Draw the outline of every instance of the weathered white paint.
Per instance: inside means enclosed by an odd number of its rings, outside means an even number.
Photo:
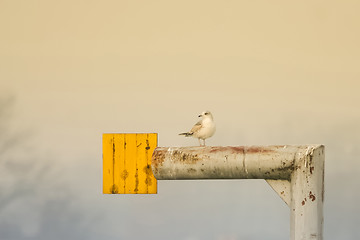
[[[152,168],[155,178],[159,180],[202,179],[265,179],[273,189],[274,189],[290,208],[291,230],[291,240],[307,240],[313,239],[322,240],[323,218],[324,178],[324,146],[320,145],[290,146],[287,145],[283,146],[252,146],[248,147],[244,146],[234,147],[171,147],[167,148],[161,147],[155,149],[152,159]]]

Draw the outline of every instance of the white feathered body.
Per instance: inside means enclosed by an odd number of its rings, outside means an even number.
[[[216,130],[215,124],[213,120],[209,117],[205,117],[201,122],[201,127],[198,131],[194,132],[192,136],[196,138],[202,139],[203,140],[213,136]]]

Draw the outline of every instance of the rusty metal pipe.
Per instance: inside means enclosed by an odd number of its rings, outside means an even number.
[[[157,180],[194,179],[289,179],[293,170],[295,161],[297,157],[302,155],[306,152],[307,146],[253,146],[247,147],[243,146],[235,147],[208,147],[159,147],[155,149],[152,158],[152,168],[154,175]]]

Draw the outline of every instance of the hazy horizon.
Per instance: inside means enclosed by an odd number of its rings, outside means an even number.
[[[206,144],[214,146],[297,144],[324,144],[326,148],[325,173],[324,239],[359,239],[359,206],[360,194],[356,191],[359,180],[360,126],[359,96],[360,62],[359,2],[354,0],[336,1],[271,2],[261,1],[242,2],[192,1],[171,2],[165,1],[50,1],[0,1],[0,238],[6,240],[41,239],[145,239],[208,240],[289,239],[289,209],[263,180],[206,181],[158,181],[158,195],[102,195],[102,133],[125,132],[157,132],[159,146],[191,146],[199,144],[196,139],[180,137],[178,133],[185,131],[195,123],[200,112],[210,109],[217,125],[217,132]]]

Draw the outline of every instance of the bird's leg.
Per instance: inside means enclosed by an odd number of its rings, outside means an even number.
[[[200,138],[198,138],[198,139],[200,146],[202,146]]]
[[[203,139],[204,143],[203,147],[204,145],[205,147],[205,139]]]

